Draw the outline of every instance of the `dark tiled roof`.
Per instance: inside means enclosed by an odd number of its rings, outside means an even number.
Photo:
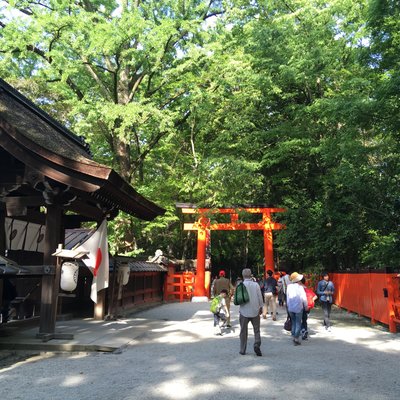
[[[119,256],[115,257],[110,257],[110,270],[113,270],[115,258],[118,263],[127,264],[132,272],[167,272],[167,268],[162,265],[163,259],[165,263],[166,258],[164,257],[160,258],[159,262],[141,261],[134,260],[130,257],[124,256]],[[94,233],[94,230],[86,229],[67,229],[65,232],[65,249],[71,249],[84,242]]]
[[[107,205],[108,210],[118,209],[146,220],[152,220],[166,211],[142,196],[119,175],[111,168],[93,161],[84,143],[76,136],[52,118],[0,78],[0,145],[7,152],[27,166],[33,171],[37,171],[46,177],[66,186],[82,201],[87,201],[82,194],[92,196],[91,202]]]
[[[91,229],[87,229],[81,228],[83,229],[66,229],[65,232],[65,243],[64,248],[68,250],[70,250],[81,244],[87,240],[95,231],[96,230]]]
[[[129,269],[130,267],[131,272],[167,272],[166,268],[156,263],[149,262],[143,261],[132,261],[128,263]]]
[[[47,123],[32,112],[27,112],[27,108],[4,90],[0,92],[0,118],[11,126],[16,127],[22,136],[34,142],[41,147],[50,151],[58,154],[69,159],[94,165],[98,164],[90,159],[88,154],[82,146],[78,145],[79,141],[73,141],[70,136],[67,136]]]
[[[25,275],[29,276],[30,275],[39,276],[45,273],[48,273],[50,270],[54,270],[53,266],[49,267],[38,265],[40,266],[20,266],[15,262],[3,256],[0,256],[0,276],[8,276]],[[46,269],[49,269],[47,272]]]

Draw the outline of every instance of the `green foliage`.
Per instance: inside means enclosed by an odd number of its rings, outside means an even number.
[[[157,248],[177,257],[195,258],[196,252],[196,234],[182,231],[183,217],[175,208],[175,201],[215,207],[243,204],[263,204],[287,208],[287,212],[275,216],[287,229],[274,233],[275,256],[283,264],[306,270],[398,266],[400,214],[399,173],[400,169],[399,68],[399,2],[367,0],[333,0],[252,1],[244,0],[216,1],[195,0],[188,2],[165,0],[120,3],[89,1],[73,4],[65,1],[38,3],[25,1],[1,2],[0,69],[1,75],[89,142],[97,160],[114,168],[141,193],[166,208],[168,213],[152,222],[143,223],[121,213],[111,225],[112,250],[119,253],[152,255]],[[255,271],[263,265],[263,245],[261,232],[212,232],[212,255],[215,268],[222,266],[236,274],[247,264]]]

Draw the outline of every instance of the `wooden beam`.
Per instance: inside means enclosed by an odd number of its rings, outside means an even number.
[[[82,223],[87,222],[94,222],[99,220],[87,216],[71,214],[72,215],[64,215],[63,218],[63,224],[65,229],[70,229],[81,228]]]
[[[7,207],[11,206],[12,207],[23,207],[21,206],[28,207],[26,206],[33,207],[37,207],[42,206],[46,204],[44,199],[42,195],[39,195],[35,196],[11,196],[5,197],[3,201],[5,202]]]
[[[280,223],[272,222],[268,224],[264,224],[262,221],[257,223],[224,223],[210,224],[206,229],[213,230],[255,230],[277,230],[284,229],[285,225]],[[197,230],[202,229],[197,223],[184,223],[184,230]]]
[[[89,217],[94,221],[99,221],[103,219],[104,215],[104,211],[96,206],[97,205],[92,205],[79,199],[75,199],[71,204],[66,207],[67,209],[76,213],[84,216]]]
[[[214,214],[236,214],[242,212],[257,214],[271,213],[280,212],[284,212],[287,210],[283,208],[274,208],[252,207],[247,208],[214,208],[216,209],[210,208],[182,208],[182,214],[207,214],[209,213]]]

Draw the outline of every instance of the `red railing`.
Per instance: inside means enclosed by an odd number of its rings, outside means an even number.
[[[192,297],[195,279],[195,275],[189,271],[188,273],[174,274],[168,274],[165,281],[164,290],[164,301],[174,301],[178,300],[181,302],[186,301],[190,301]]]
[[[334,303],[340,307],[367,317],[371,318],[371,323],[375,323],[378,321],[389,326],[390,332],[397,333],[397,324],[400,324],[400,275],[391,273],[370,271],[371,272],[353,273],[331,273],[330,278],[333,282],[335,286],[335,290]]]

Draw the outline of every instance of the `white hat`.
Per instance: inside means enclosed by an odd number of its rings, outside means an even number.
[[[294,283],[301,281],[303,279],[303,275],[296,272],[293,272],[290,276],[290,280],[293,284]]]

